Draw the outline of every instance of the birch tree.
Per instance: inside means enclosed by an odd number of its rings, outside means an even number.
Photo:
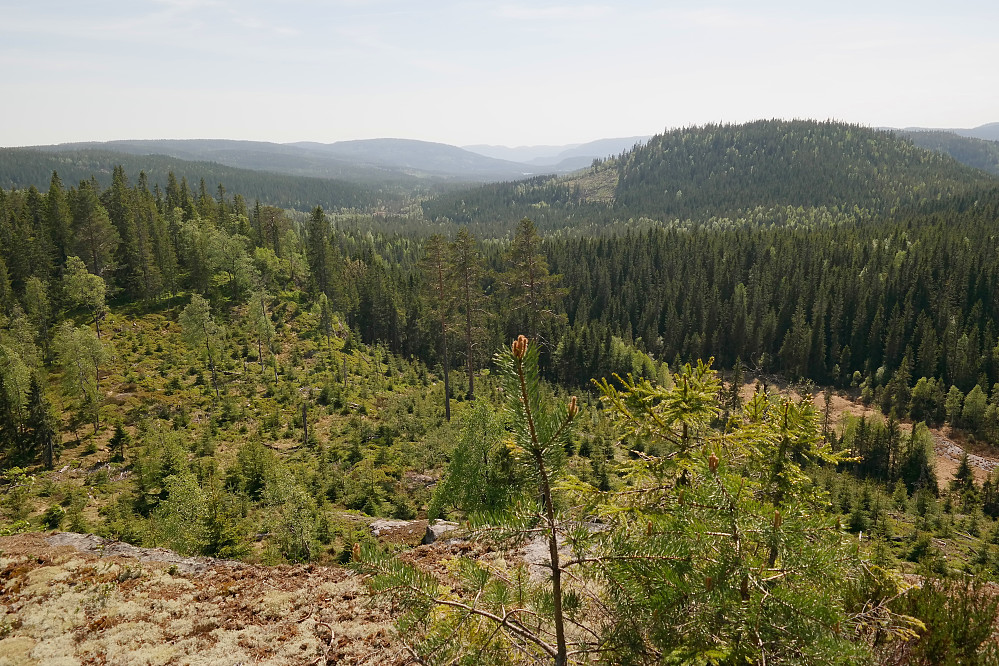
[[[218,346],[221,334],[221,329],[211,316],[210,303],[200,295],[195,293],[179,317],[184,341],[196,353],[201,354],[206,359],[212,375],[212,379],[217,398],[221,398],[215,360],[219,355]]]

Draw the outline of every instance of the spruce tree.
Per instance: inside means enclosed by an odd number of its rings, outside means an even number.
[[[73,211],[75,244],[73,253],[82,258],[90,272],[102,278],[109,279],[113,270],[115,253],[121,240],[118,232],[111,222],[107,211],[98,199],[95,185],[82,185],[76,196],[76,204]]]
[[[109,442],[109,446],[112,461],[125,462],[127,452],[131,446],[131,437],[128,432],[121,423],[117,423],[113,434]]]
[[[26,436],[30,444],[30,455],[42,455],[47,469],[53,469],[56,458],[59,452],[59,445],[55,419],[51,411],[51,407],[44,394],[43,387],[37,376],[33,375],[30,383],[28,402],[28,414],[26,426]]]
[[[322,207],[317,206],[312,212],[308,222],[306,238],[306,254],[313,283],[313,289],[315,293],[324,293],[330,296],[333,292],[333,253],[330,243],[330,230],[328,221]]]
[[[15,458],[21,453],[20,434],[16,410],[12,402],[3,372],[0,368],[0,447],[0,451],[6,458]]]
[[[519,327],[525,327],[531,339],[542,347],[552,349],[557,325],[563,323],[567,317],[559,309],[560,300],[566,291],[557,286],[561,276],[550,274],[546,257],[542,253],[542,240],[532,220],[524,218],[519,223],[508,253],[508,269],[501,279],[506,289],[511,310],[515,317],[512,323]]]
[[[45,223],[53,243],[56,263],[61,265],[71,252],[72,240],[71,226],[72,222],[72,214],[64,191],[62,182],[57,172],[53,171],[46,199]]]

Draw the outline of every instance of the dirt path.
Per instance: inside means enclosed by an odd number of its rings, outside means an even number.
[[[936,465],[938,480],[942,485],[948,482],[955,474],[966,450],[957,443],[945,436],[941,429],[930,429],[935,445]],[[976,482],[981,484],[995,468],[999,466],[999,460],[979,454],[968,452],[968,459],[973,471]]]
[[[956,472],[966,449],[954,439],[949,427],[931,427],[929,431],[934,441],[935,465],[940,490],[945,489]],[[880,410],[863,404],[857,396],[842,392],[833,392],[830,404],[830,421],[835,426],[839,426],[847,414],[857,417],[879,417],[883,416]],[[976,482],[980,485],[995,468],[999,467],[999,451],[994,455],[981,451],[973,452],[969,451],[968,456]],[[825,408],[823,393],[821,389],[812,389],[811,396],[821,418]],[[801,395],[794,388],[771,380],[767,384],[767,389],[790,393],[796,396]],[[751,398],[756,388],[757,379],[746,381],[739,393],[744,400]],[[907,433],[911,432],[912,422],[901,422],[900,427]]]

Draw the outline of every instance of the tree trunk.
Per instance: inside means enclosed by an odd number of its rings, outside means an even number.
[[[561,572],[554,512],[549,479],[540,452],[534,456],[542,479],[542,492],[547,524],[546,537],[548,541],[552,572],[553,600],[553,617],[555,625],[557,653],[555,659],[555,666],[565,666],[567,662],[567,652],[562,601],[561,578]]]
[[[450,422],[450,387],[449,366],[447,345],[446,334],[447,332],[445,319],[445,315],[442,308],[441,324],[442,334],[443,364],[445,403],[445,419]]]
[[[261,338],[258,333],[258,358],[261,369],[262,376],[265,370],[263,358],[262,353],[262,347]]]
[[[94,415],[95,437],[99,430],[100,422],[99,407],[100,409],[100,385],[99,381],[100,377],[100,370],[99,365],[95,363],[95,381],[96,391],[94,409]]]
[[[304,402],[302,405],[302,414],[303,436],[303,446],[308,446],[309,436],[308,431],[307,410],[307,406]]]
[[[212,375],[213,383],[218,399],[220,399],[220,395],[215,366],[211,352],[209,341],[209,336],[206,325],[203,325],[203,329],[205,334],[205,338],[206,350],[208,355],[209,363]]]
[[[467,398],[469,401],[474,400],[474,373],[472,352],[473,348],[472,337],[471,297],[468,276],[466,271],[464,277],[464,281],[466,312],[466,359],[468,379],[468,389]]]

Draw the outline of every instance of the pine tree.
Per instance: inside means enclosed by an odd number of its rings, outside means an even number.
[[[483,331],[479,322],[483,312],[484,295],[481,289],[480,283],[482,276],[482,259],[476,247],[476,241],[466,227],[462,227],[458,232],[450,248],[451,258],[451,268],[455,279],[458,296],[456,300],[456,314],[464,315],[464,327],[466,366],[468,377],[467,400],[474,400],[474,384],[475,354]]]
[[[455,299],[454,288],[449,271],[447,252],[447,244],[441,235],[431,235],[424,244],[423,272],[431,292],[431,311],[434,318],[439,324],[439,339],[443,369],[445,418],[449,422],[451,418],[450,399],[450,372],[448,348],[448,338],[452,330],[452,310]]]
[[[547,552],[542,582],[532,582],[525,565],[489,566],[465,559],[454,561],[452,585],[372,548],[360,548],[357,554],[374,590],[393,594],[411,612],[403,620],[415,654],[424,663],[502,663],[515,657],[530,663],[746,663],[855,663],[869,654],[862,637],[878,627],[884,638],[914,636],[916,623],[892,614],[885,603],[902,588],[888,577],[866,568],[847,538],[833,523],[800,463],[809,459],[835,462],[841,458],[822,445],[813,405],[757,393],[725,434],[710,426],[720,412],[718,379],[706,365],[684,366],[667,389],[629,378],[618,388],[600,382],[603,403],[621,426],[624,441],[654,446],[655,454],[638,454],[625,467],[630,486],[620,492],[600,492],[566,474],[563,445],[578,410],[575,402],[550,404],[541,397],[536,348],[522,337],[496,361],[507,393],[513,456],[528,473],[528,484],[512,492],[505,507],[469,516],[469,526],[508,548],[530,534],[538,535]],[[862,588],[854,583],[868,575],[877,578]]]
[[[507,507],[471,517],[473,526],[496,524],[508,543],[515,543],[532,533],[539,534],[550,558],[544,566],[548,582],[536,587],[530,583],[526,567],[521,565],[506,574],[493,577],[487,569],[467,560],[457,562],[463,595],[459,601],[439,594],[439,583],[434,577],[392,559],[374,549],[361,549],[361,566],[375,575],[371,582],[376,590],[397,595],[410,609],[414,619],[439,605],[447,611],[430,628],[430,634],[416,646],[434,663],[445,663],[461,654],[495,657],[514,652],[525,655],[531,660],[546,659],[557,666],[569,664],[571,616],[579,599],[563,587],[564,560],[559,541],[578,526],[563,515],[563,505],[555,496],[557,484],[565,479],[565,446],[579,410],[575,396],[567,403],[548,404],[540,397],[537,347],[521,335],[508,350],[496,355],[496,361],[503,380],[508,412],[512,420],[512,456],[525,472],[526,485],[512,490]]]

